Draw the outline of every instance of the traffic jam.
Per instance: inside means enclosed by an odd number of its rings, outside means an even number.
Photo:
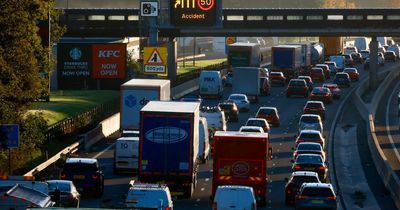
[[[331,37],[330,39],[320,40],[321,44],[298,43],[273,46],[269,50],[261,49],[260,45],[251,43],[235,43],[228,46],[228,69],[226,73],[213,70],[203,70],[199,75],[199,90],[176,100],[171,100],[171,86],[169,80],[159,79],[133,79],[121,85],[120,133],[115,141],[113,153],[112,173],[116,175],[122,174],[132,178],[126,184],[127,192],[119,192],[124,195],[123,203],[118,207],[124,209],[155,209],[159,210],[188,209],[189,207],[179,207],[180,202],[194,197],[198,190],[204,191],[199,181],[204,179],[204,169],[208,163],[211,168],[205,172],[210,172],[208,186],[211,190],[207,195],[208,209],[218,210],[225,209],[252,210],[270,207],[272,194],[269,186],[272,182],[270,168],[275,164],[281,152],[273,146],[284,143],[290,145],[290,168],[284,168],[286,174],[291,174],[284,179],[284,194],[274,196],[281,196],[284,208],[307,209],[338,209],[337,192],[330,182],[328,160],[329,153],[328,149],[329,139],[325,134],[327,113],[332,105],[343,99],[342,92],[358,82],[361,76],[357,68],[362,68],[368,58],[359,52],[370,52],[353,46],[344,49],[344,55],[336,48],[343,43],[342,37]],[[97,158],[79,157],[70,157],[65,160],[57,179],[37,180],[33,177],[0,176],[0,189],[4,196],[0,197],[0,209],[25,209],[29,207],[85,207],[81,201],[86,197],[101,198],[107,190],[106,168]],[[296,130],[285,142],[273,139],[284,124],[282,106],[275,105],[272,96],[278,88],[282,93],[279,97],[285,98],[287,103],[302,103],[302,110],[297,110],[301,115],[294,117]],[[268,67],[263,67],[263,56],[269,53],[272,61]],[[271,101],[266,105],[265,100]]]

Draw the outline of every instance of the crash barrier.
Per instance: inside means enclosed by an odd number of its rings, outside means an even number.
[[[384,78],[384,79],[380,84],[373,97],[368,104],[363,101],[362,96],[368,89],[368,80],[364,80],[363,82],[354,93],[353,101],[364,120],[368,122],[367,125],[367,130],[368,144],[371,154],[373,160],[377,170],[385,186],[389,191],[393,200],[394,200],[396,207],[400,209],[400,182],[399,178],[395,173],[391,167],[383,151],[380,146],[377,136],[375,132],[375,127],[374,120],[377,109],[382,98],[385,92],[390,88],[390,84],[394,81],[398,80],[400,75],[400,71],[396,69],[389,71],[391,70],[379,73],[379,81]]]

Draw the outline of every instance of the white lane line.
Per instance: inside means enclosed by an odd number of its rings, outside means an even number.
[[[201,188],[201,191],[204,191],[205,189],[206,188]]]
[[[395,93],[397,92],[397,88],[394,88],[389,98],[389,102],[387,103],[386,112],[386,130],[388,134],[388,137],[391,143],[391,145],[395,153],[398,160],[400,161],[400,155],[398,149],[396,147],[392,136],[391,133],[389,125],[389,119],[390,103],[393,98]]]
[[[95,159],[100,156],[107,151],[113,146],[114,146],[115,143],[112,144],[100,152],[96,154],[96,155],[91,158],[94,158]]]
[[[275,166],[277,164],[274,163],[271,165]]]
[[[279,143],[280,146],[282,146],[282,143]]]
[[[200,198],[198,198],[197,197],[196,202],[200,202]]]
[[[209,180],[209,178],[206,178],[205,181],[208,182]]]

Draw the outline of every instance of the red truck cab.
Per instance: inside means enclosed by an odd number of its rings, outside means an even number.
[[[267,133],[248,133],[233,131],[217,131],[214,136],[214,153],[212,193],[212,197],[214,197],[217,187],[223,185],[239,185],[252,187],[255,194],[258,205],[263,206],[266,204],[267,175],[267,162],[271,157],[272,149],[269,145],[268,140],[269,138]]]

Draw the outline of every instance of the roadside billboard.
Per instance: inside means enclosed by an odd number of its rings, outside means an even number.
[[[77,43],[67,43],[69,44],[58,43],[57,48],[57,61],[58,77],[69,78],[75,78],[77,77],[82,78],[86,78],[91,76],[92,52],[91,45],[87,44]]]
[[[120,44],[96,44],[92,45],[92,58],[93,68],[92,72],[93,78],[99,79],[104,78],[121,78],[121,79],[125,77],[126,63],[126,50],[127,46],[124,42]]]

